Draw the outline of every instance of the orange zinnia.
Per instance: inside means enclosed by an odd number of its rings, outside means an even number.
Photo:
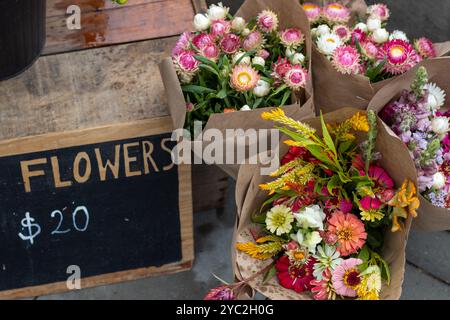
[[[357,216],[348,213],[346,215],[342,212],[338,211],[333,213],[331,217],[328,222],[328,231],[336,236],[338,245],[337,249],[342,256],[348,256],[356,252],[364,246],[367,236],[367,232],[366,234],[364,224]]]

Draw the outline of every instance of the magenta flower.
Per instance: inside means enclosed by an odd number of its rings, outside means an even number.
[[[210,33],[214,38],[221,37],[230,32],[231,28],[231,24],[229,21],[222,19],[218,19],[220,20],[216,20],[211,23]]]
[[[392,179],[384,169],[380,167],[375,165],[371,165],[369,169],[369,171],[368,176],[375,182],[376,186],[376,187],[380,187],[386,189],[393,189],[394,187],[394,182]],[[363,170],[360,174],[365,175],[364,171]]]
[[[177,65],[181,70],[189,72],[194,72],[198,69],[199,63],[199,61],[195,59],[194,54],[195,56],[195,52],[191,50],[186,50],[184,51],[183,51],[178,55],[174,57],[174,60]]]
[[[360,201],[361,208],[365,211],[377,210],[382,206],[382,202],[377,198],[373,198],[369,196],[363,197]]]
[[[235,300],[235,296],[232,289],[228,286],[223,285],[216,288],[210,290],[210,291],[204,298],[204,300]]]
[[[358,74],[360,70],[360,56],[358,52],[354,47],[350,46],[343,46],[336,48],[333,54],[332,64],[338,71],[344,74]]]
[[[328,21],[332,23],[345,23],[349,21],[350,17],[350,10],[343,5],[335,2],[327,5],[323,8],[323,17]]]
[[[266,60],[268,57],[269,59],[270,54],[267,50],[263,49],[259,50],[257,55],[262,58]]]
[[[316,22],[320,19],[321,15],[321,9],[317,4],[311,3],[304,3],[302,6],[303,9],[308,18],[308,19],[311,24]]]
[[[307,79],[308,77],[308,71],[299,65],[297,65],[292,67],[286,74],[284,79],[287,86],[296,91],[300,90],[301,88],[305,88]]]
[[[353,202],[347,199],[342,199],[339,206],[340,211],[342,211],[344,213],[350,213],[353,207]]]
[[[354,29],[351,35],[351,43],[352,45],[356,45],[356,42],[363,43],[365,42],[367,38],[367,34],[363,31],[360,29]]]
[[[204,49],[207,45],[208,46],[215,43],[211,35],[202,33],[194,37],[192,40],[193,45],[200,50]]]
[[[292,65],[287,58],[283,58],[279,57],[277,62],[273,66],[273,70],[272,77],[279,81],[283,80],[284,79],[287,72],[292,69]]]
[[[220,43],[220,45],[223,51],[228,54],[233,54],[237,52],[239,50],[240,46],[240,39],[237,35],[230,33],[231,34],[226,34],[223,38]]]
[[[188,32],[184,32],[180,37],[177,42],[175,46],[172,51],[172,56],[176,56],[180,54],[182,51],[187,50],[190,48],[190,41],[192,37],[192,34]]]
[[[390,11],[388,7],[384,4],[376,4],[369,6],[367,11],[370,16],[380,19],[382,21],[384,21],[388,19],[390,15]]]
[[[258,15],[257,20],[257,24],[260,29],[264,32],[268,33],[274,31],[278,28],[279,20],[277,16],[273,11],[269,10],[264,10]]]
[[[352,34],[350,30],[347,26],[343,25],[336,25],[333,29],[333,33],[334,33],[339,36],[339,38],[343,41],[341,42],[346,42],[350,39]]]
[[[186,103],[186,110],[188,111],[192,111],[194,109],[194,105],[191,103]]]
[[[365,41],[367,42],[362,43],[362,48],[365,55],[366,56],[370,59],[375,59],[378,53],[378,48],[374,43],[370,41]]]
[[[247,36],[243,42],[243,43],[242,47],[247,51],[255,50],[260,48],[263,42],[263,38],[261,33],[258,31],[253,31]]]
[[[404,40],[397,39],[395,40],[391,40],[385,43],[378,51],[377,58],[379,61],[386,60],[384,67],[385,71],[395,75],[401,74],[406,72],[416,65],[421,60],[420,57],[414,49],[412,45]]]
[[[210,44],[202,49],[201,51],[201,55],[211,60],[215,61],[219,57],[220,51],[217,45],[213,44]]]
[[[295,49],[299,46],[304,42],[304,36],[300,30],[298,29],[292,28],[288,28],[290,29],[283,30],[280,34],[281,43],[285,46],[291,48]]]
[[[415,41],[414,46],[417,51],[424,59],[429,58],[435,58],[436,56],[436,52],[434,48],[433,42],[427,38],[423,37]]]

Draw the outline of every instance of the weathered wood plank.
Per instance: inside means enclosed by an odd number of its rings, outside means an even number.
[[[52,16],[47,18],[47,42],[43,54],[51,54],[89,48],[157,38],[167,37],[179,34],[192,28],[192,21],[194,14],[194,7],[191,0],[165,0],[107,10],[86,12],[81,15],[81,30],[68,30],[66,23],[66,16]]]
[[[87,128],[103,125],[159,117],[168,115],[163,85],[158,70],[158,63],[169,54],[176,38],[168,38],[63,54],[41,57],[34,66],[21,75],[11,80],[0,82],[0,139],[4,139],[45,133]]]

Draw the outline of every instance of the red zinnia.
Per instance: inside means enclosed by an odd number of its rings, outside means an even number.
[[[308,262],[304,265],[300,267],[296,267],[293,265],[291,265],[289,258],[286,256],[282,256],[276,263],[275,267],[277,272],[277,276],[281,285],[286,288],[293,290],[298,293],[311,290],[312,286],[310,281],[314,280],[313,271],[313,266],[316,262],[315,258],[310,258]]]

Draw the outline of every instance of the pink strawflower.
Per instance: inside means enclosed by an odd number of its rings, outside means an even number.
[[[190,103],[186,103],[186,110],[188,111],[192,111],[194,108],[194,104]]]
[[[263,43],[263,38],[262,34],[258,31],[252,31],[244,40],[242,46],[246,51],[256,50],[260,48]]]
[[[278,16],[272,11],[270,10],[264,10],[258,15],[257,20],[257,24],[261,31],[268,33],[277,30],[279,22]]]
[[[313,294],[313,298],[316,300],[330,300],[334,298],[335,296],[334,290],[332,286],[332,274],[329,268],[328,268],[323,272],[322,276],[322,280],[318,280],[316,279],[311,281],[310,285],[312,286],[311,291]]]
[[[283,81],[287,72],[292,69],[292,65],[288,59],[279,57],[277,62],[273,64],[273,70],[272,77],[277,81]]]
[[[333,287],[338,295],[340,295],[353,298],[357,296],[356,290],[358,286],[361,282],[360,276],[360,272],[358,266],[364,262],[360,259],[352,258],[345,260],[338,266],[333,270],[332,281]]]
[[[228,21],[224,19],[220,19],[212,22],[211,25],[210,29],[210,33],[214,38],[221,37],[230,32],[231,28],[231,23]]]
[[[367,238],[367,234],[365,231],[364,223],[356,216],[349,213],[345,214],[342,212],[336,211],[338,212],[333,213],[331,217],[328,221],[328,232],[336,235],[338,245],[337,249],[341,255],[345,257],[357,252],[359,249],[363,247]]]
[[[365,42],[367,38],[367,34],[363,31],[360,29],[355,29],[351,34],[351,44],[355,46],[358,41],[360,44]]]
[[[376,58],[380,61],[386,59],[386,62],[384,66],[385,71],[394,75],[402,74],[406,72],[412,68],[420,61],[420,57],[414,49],[412,45],[404,40],[397,39],[395,40],[391,40],[383,44],[383,45],[379,50]]]
[[[250,66],[245,64],[239,64],[233,68],[230,81],[231,86],[238,92],[244,92],[252,90],[256,87],[259,80],[260,80],[260,76],[257,71]]]
[[[363,50],[363,54],[368,58],[371,59],[375,59],[378,53],[378,47],[371,41],[367,41],[363,43],[362,42],[361,46]]]
[[[317,4],[311,3],[304,3],[302,6],[303,9],[308,18],[309,22],[312,24],[318,21],[321,17],[321,9]]]
[[[301,31],[301,30],[294,28],[290,28],[282,31],[281,30],[280,37],[281,42],[284,46],[295,49],[302,44],[303,44],[304,40],[304,36]]]
[[[181,53],[174,57],[174,61],[177,67],[184,71],[190,72],[194,72],[198,70],[199,62],[194,56],[196,54],[194,51],[190,50],[185,50],[181,52],[179,52]]]
[[[337,35],[338,35],[342,42],[346,42],[350,39],[352,34],[350,30],[347,26],[343,25],[336,25],[335,27],[334,25],[332,32]]]
[[[360,56],[357,50],[353,47],[344,45],[344,46],[337,47],[333,53],[333,58],[331,62],[336,69],[340,72],[344,74],[358,74],[360,70]]]
[[[204,49],[207,45],[208,46],[215,43],[211,35],[202,33],[194,37],[192,40],[193,45],[200,50]]]
[[[423,37],[415,41],[414,46],[417,51],[424,59],[431,58],[435,58],[436,56],[436,52],[434,48],[433,42],[427,38]]]
[[[211,60],[215,61],[218,59],[220,52],[220,50],[217,45],[213,44],[210,44],[202,49],[200,53],[201,53],[201,55]]]
[[[390,11],[388,7],[384,4],[376,4],[369,6],[367,12],[372,17],[380,19],[382,21],[383,21],[387,20],[390,16]]]
[[[269,58],[270,54],[267,50],[263,49],[262,49],[258,51],[257,56],[258,56],[266,60],[267,59]]]
[[[349,21],[350,17],[350,11],[348,8],[341,4],[335,2],[327,5],[323,8],[323,13],[322,11],[323,16],[328,22],[333,23],[346,23]]]
[[[377,198],[375,197],[373,198],[369,196],[365,196],[360,200],[360,204],[361,208],[365,211],[377,210],[382,206],[382,202]]]
[[[237,52],[239,50],[240,46],[240,37],[234,34],[230,33],[224,36],[220,42],[220,45],[223,51],[228,54],[233,54]]]
[[[190,42],[192,38],[192,34],[188,32],[185,32],[182,34],[181,35],[172,51],[172,56],[174,56],[178,55],[183,51],[188,50],[190,47]]]
[[[204,298],[204,300],[235,300],[235,296],[232,289],[228,286],[223,285],[216,288],[210,290],[210,291]]]
[[[287,72],[284,79],[287,86],[295,91],[297,91],[301,89],[301,88],[305,88],[307,79],[308,77],[308,72],[306,69],[299,65],[295,65],[288,71]]]

